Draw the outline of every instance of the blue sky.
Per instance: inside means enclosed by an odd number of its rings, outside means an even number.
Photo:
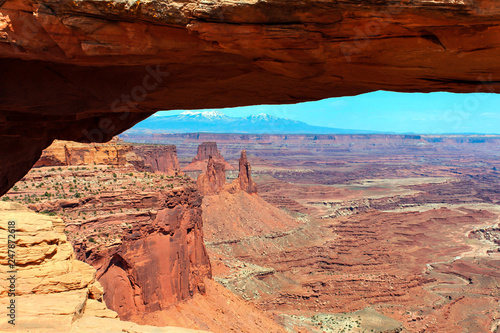
[[[403,133],[411,132],[425,134],[454,133],[489,133],[500,134],[500,94],[459,94],[442,92],[434,93],[400,93],[381,91],[361,95],[348,97],[332,98],[319,101],[288,105],[265,105],[220,109],[216,109],[229,116],[236,117],[242,117],[254,114],[265,113],[279,117],[302,121],[312,125],[329,127]],[[183,112],[179,111],[161,111],[158,115],[174,115]]]

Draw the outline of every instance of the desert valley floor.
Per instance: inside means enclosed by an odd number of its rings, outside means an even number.
[[[121,319],[156,326],[174,326],[223,332],[500,332],[500,136],[346,135],[267,135],[179,134],[175,135],[123,135],[108,145],[67,145],[44,154],[38,164],[1,199],[5,202],[18,202],[41,214],[63,218],[66,236],[73,246],[76,258],[93,266],[104,291],[104,301]]]

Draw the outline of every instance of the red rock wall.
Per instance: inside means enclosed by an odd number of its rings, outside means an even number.
[[[198,188],[201,194],[206,195],[210,195],[217,194],[224,190],[226,178],[225,171],[225,164],[220,162],[216,162],[210,155],[207,164],[206,171],[198,176],[197,183]]]
[[[126,154],[133,148],[129,145],[119,144],[114,140],[108,143],[98,144],[84,144],[67,141],[56,140],[47,148],[43,151],[41,157],[34,166],[53,166],[76,165],[113,165],[122,166],[126,164]]]
[[[206,160],[211,156],[213,159],[218,160],[222,158],[223,158],[219,151],[217,147],[217,143],[215,142],[204,142],[198,146],[198,152],[196,156],[193,160],[193,162],[196,161],[201,161]]]
[[[198,147],[197,155],[193,159],[191,163],[187,166],[182,169],[185,171],[206,171],[206,170],[210,156],[213,160],[215,162],[224,164],[224,170],[233,170],[234,168],[230,165],[229,165],[221,154],[217,147],[217,142],[202,142]]]
[[[246,151],[244,149],[239,160],[239,173],[237,178],[230,184],[226,184],[225,165],[224,163],[215,161],[210,154],[209,156],[204,173],[200,174],[197,179],[197,185],[201,194],[206,195],[213,195],[221,193],[223,191],[227,191],[233,194],[242,191],[246,192],[250,194],[257,193],[257,186],[251,176],[251,166],[247,159]]]
[[[201,198],[194,187],[176,188],[168,193],[163,192],[149,201],[159,210],[150,212],[150,218],[142,216],[143,222],[133,224],[133,228],[129,229],[125,226],[116,232],[124,234],[120,243],[115,246],[96,246],[90,241],[86,239],[75,246],[78,258],[93,265],[97,270],[97,276],[105,291],[104,298],[108,307],[119,313],[121,319],[127,319],[137,314],[165,309],[177,302],[190,297],[197,292],[204,293],[203,277],[211,277],[211,268],[203,240],[201,209]],[[119,217],[111,216],[102,223],[119,225],[123,220],[113,221]],[[77,233],[86,232],[82,227],[71,231]],[[99,228],[98,224],[91,228]]]
[[[177,149],[175,145],[155,146],[142,145],[134,147],[134,152],[144,160],[145,167],[153,172],[159,172],[164,173],[170,176],[174,176],[179,174],[180,170],[179,163],[177,155]]]

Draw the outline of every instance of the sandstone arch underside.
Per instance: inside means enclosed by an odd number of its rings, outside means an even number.
[[[171,1],[161,0],[139,1],[39,0],[0,0],[0,158],[0,194],[4,193],[30,169],[45,148],[56,138],[85,142],[107,140],[158,110],[207,108],[262,104],[292,103],[383,90],[414,92],[448,91],[459,92],[498,92],[500,88],[500,2],[492,0],[410,0],[403,1],[317,0],[306,1],[286,0],[199,0]]]

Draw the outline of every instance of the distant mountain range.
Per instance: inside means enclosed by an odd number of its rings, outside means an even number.
[[[246,117],[229,117],[218,111],[204,111],[200,112],[190,111],[186,111],[178,115],[170,116],[164,116],[154,115],[147,119],[139,123],[125,133],[131,134],[146,133],[195,133],[199,132],[214,133],[263,134],[372,134],[380,132],[351,129],[347,129],[323,127],[310,125],[304,122],[292,120],[284,118],[280,118],[266,114],[253,115]]]

